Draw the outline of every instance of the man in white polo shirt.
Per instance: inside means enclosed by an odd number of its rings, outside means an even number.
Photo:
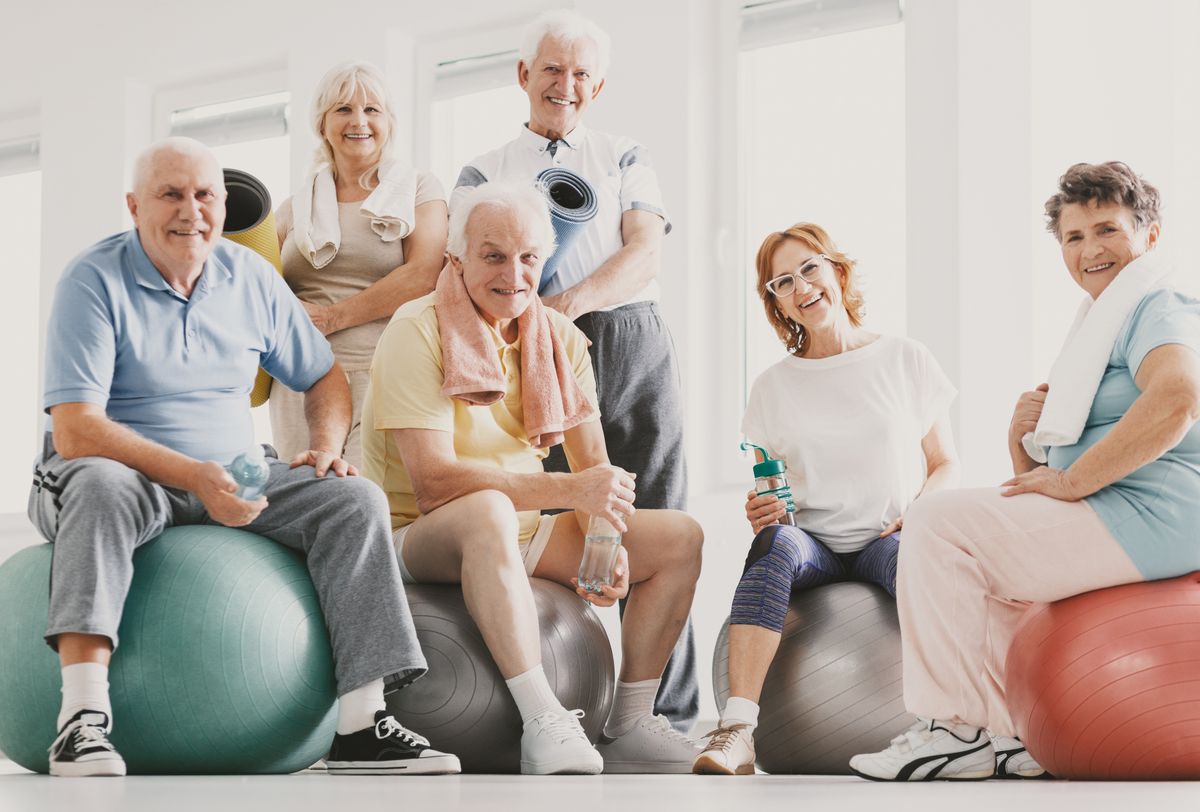
[[[611,45],[607,34],[593,23],[570,11],[553,11],[538,18],[526,32],[518,64],[518,80],[530,99],[529,121],[514,140],[469,162],[462,170],[451,197],[452,210],[469,190],[487,181],[531,181],[548,168],[561,167],[583,177],[595,192],[597,212],[570,245],[557,251],[554,275],[540,289],[545,304],[571,318],[590,340],[604,436],[612,464],[638,475],[636,508],[684,510],[687,504],[679,375],[669,330],[658,309],[661,242],[671,227],[646,149],[631,138],[606,134],[583,127],[583,113],[602,90]],[[655,707],[681,731],[690,728],[698,710],[694,643],[690,621],[681,635],[662,680]],[[544,464],[547,471],[569,471],[562,449],[555,448]]]

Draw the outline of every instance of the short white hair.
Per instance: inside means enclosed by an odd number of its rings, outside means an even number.
[[[518,57],[528,67],[532,66],[542,42],[546,37],[571,42],[581,39],[589,39],[595,44],[597,53],[597,62],[595,74],[597,81],[605,77],[609,66],[611,53],[611,39],[607,33],[594,22],[573,11],[564,9],[545,12],[534,20],[525,31]]]
[[[545,196],[538,186],[527,182],[484,182],[468,192],[452,210],[449,217],[447,251],[460,260],[464,258],[468,249],[467,227],[472,213],[479,206],[491,206],[523,215],[535,239],[540,258],[544,261],[552,255],[556,245],[556,235]]]
[[[140,193],[145,185],[150,181],[155,165],[160,156],[167,153],[179,154],[204,161],[209,161],[217,168],[220,182],[220,189],[224,191],[223,175],[219,161],[209,147],[195,139],[183,136],[171,136],[152,143],[137,155],[133,166],[131,188],[134,193]]]
[[[362,88],[367,95],[374,96],[382,106],[384,114],[389,124],[387,136],[380,147],[380,161],[369,167],[357,180],[364,189],[373,189],[378,169],[390,156],[397,127],[397,122],[391,99],[387,91],[386,81],[381,71],[370,63],[358,61],[346,61],[333,66],[322,78],[315,89],[310,112],[310,122],[319,142],[314,157],[314,166],[327,162],[336,176],[336,169],[333,152],[322,130],[326,113],[339,103],[350,100]]]

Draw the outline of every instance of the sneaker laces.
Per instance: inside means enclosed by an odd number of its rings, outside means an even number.
[[[394,717],[389,715],[379,720],[375,725],[375,735],[382,740],[395,735],[407,744],[412,745],[430,746],[430,742],[418,734],[402,726]]]
[[[703,735],[709,740],[705,750],[718,750],[726,753],[731,750],[740,734],[748,725],[742,724],[738,724],[725,727],[720,727]]]
[[[555,710],[546,711],[535,718],[539,721],[541,731],[552,737],[557,744],[561,744],[576,738],[583,734],[580,720],[586,715],[582,709],[574,709],[565,713]]]
[[[656,735],[678,743],[686,743],[688,746],[695,747],[696,743],[693,739],[681,733],[672,727],[668,719],[664,716],[660,714],[650,716],[650,721],[645,723],[645,727],[651,732]]]
[[[115,752],[115,748],[107,738],[107,732],[100,726],[85,723],[81,720],[77,720],[63,729],[48,749],[51,753],[56,752],[68,737],[73,737],[73,745],[77,751],[82,749],[86,746],[97,746]]]

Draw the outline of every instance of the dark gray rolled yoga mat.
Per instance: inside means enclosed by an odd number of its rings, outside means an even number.
[[[547,199],[556,234],[557,250],[545,263],[538,292],[543,292],[557,273],[559,261],[567,255],[573,243],[582,233],[587,224],[594,218],[597,210],[597,198],[591,185],[581,176],[569,170],[559,167],[552,167],[538,174],[537,180]]]

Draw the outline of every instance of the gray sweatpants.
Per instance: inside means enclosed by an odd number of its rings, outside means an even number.
[[[404,686],[428,670],[418,642],[393,551],[386,499],[380,488],[362,477],[315,477],[312,466],[291,468],[273,458],[266,495],[270,505],[252,523],[241,528],[303,553],[330,633],[339,696],[380,678],[390,690]],[[54,544],[47,639],[53,648],[57,635],[70,632],[108,636],[116,649],[122,611],[133,574],[134,550],[174,525],[216,524],[191,492],[164,487],[119,462],[99,456],[66,460],[54,452],[51,436],[47,432],[42,460],[36,465],[28,515],[44,537]]]
[[[598,311],[580,316],[575,323],[593,343],[590,349],[596,379],[603,432],[611,464],[637,474],[636,508],[686,510],[687,477],[683,443],[683,421],[679,374],[669,331],[654,302],[639,302],[608,311]],[[663,675],[654,710],[667,716],[676,728],[686,731],[692,726],[700,709],[693,627],[690,618],[681,633]],[[552,450],[544,465],[546,471],[570,471],[560,445]]]

